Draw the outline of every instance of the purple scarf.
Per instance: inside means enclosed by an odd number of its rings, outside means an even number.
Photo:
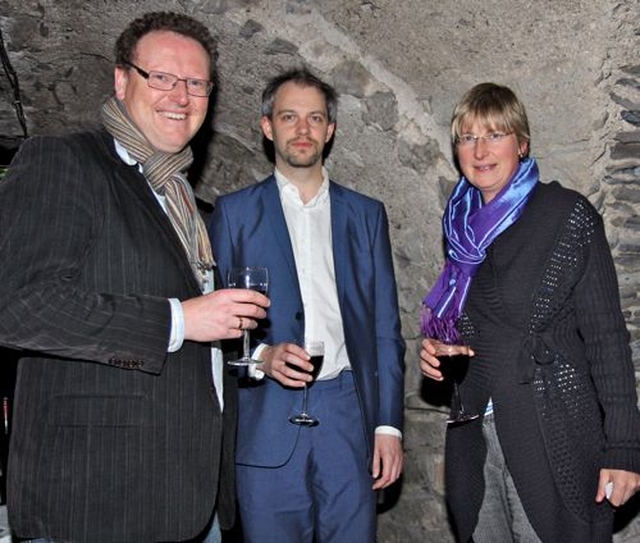
[[[486,251],[495,238],[508,228],[520,217],[539,178],[538,169],[535,160],[528,158],[521,162],[513,178],[487,205],[483,205],[481,192],[470,184],[463,176],[456,186],[448,202],[443,218],[443,227],[447,245],[445,266],[436,283],[424,299],[421,317],[421,330],[425,337],[459,339],[459,334],[455,327],[456,322],[461,315],[472,279],[486,256]]]

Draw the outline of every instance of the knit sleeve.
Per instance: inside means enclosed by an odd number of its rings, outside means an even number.
[[[582,275],[576,286],[573,296],[580,334],[584,342],[586,356],[603,415],[606,444],[604,467],[631,471],[640,473],[640,413],[637,406],[638,401],[629,341],[630,337],[626,327],[620,304],[617,276],[601,217],[586,199],[579,199],[569,220],[577,221],[576,234],[584,252],[584,267]]]

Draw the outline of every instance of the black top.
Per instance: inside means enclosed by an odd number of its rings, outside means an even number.
[[[467,408],[483,412],[490,397],[493,401],[497,431],[507,464],[531,524],[544,543],[600,542],[611,541],[613,510],[609,503],[595,504],[599,470],[604,467],[640,472],[640,422],[628,334],[621,311],[616,274],[600,216],[586,198],[555,183],[538,185],[521,218],[493,242],[471,286],[460,328],[476,354],[461,389]],[[448,428],[446,449],[447,492],[459,540],[468,541],[474,529],[484,493],[483,468],[486,451],[481,429],[482,420]]]

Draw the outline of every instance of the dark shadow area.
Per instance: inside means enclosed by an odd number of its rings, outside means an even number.
[[[216,98],[213,94],[209,100],[209,107],[203,124],[190,143],[194,158],[191,166],[188,172],[188,178],[191,186],[195,188],[202,176],[206,166],[209,161],[209,148],[215,136],[213,117],[215,109]],[[206,225],[213,211],[213,205],[196,197],[196,204],[199,212]]]
[[[11,419],[17,370],[18,352],[4,348],[0,348],[0,411],[2,415],[0,427],[0,504],[6,503],[6,480],[8,453],[11,428],[12,424]]]
[[[1,397],[6,397],[13,398],[14,392],[17,369],[17,365],[19,354],[17,351],[0,347],[0,393]]]
[[[197,182],[201,178],[207,163],[209,162],[209,147],[215,136],[214,125],[213,121],[216,102],[216,97],[212,94],[209,100],[209,104],[208,111],[202,126],[193,138],[190,143],[194,158],[192,165],[189,169],[188,176],[191,185],[195,187]]]
[[[24,138],[4,136],[0,136],[0,167],[4,167],[8,166],[24,140]]]
[[[18,362],[19,355],[17,351],[6,348],[0,346],[0,412],[1,416],[0,429],[0,503],[4,504],[6,500],[6,477],[9,442],[12,423],[11,419],[12,413]],[[0,168],[8,167],[25,138],[20,138],[0,136]],[[0,179],[4,172],[0,172]]]
[[[275,151],[273,142],[267,138],[263,135],[262,139],[262,143],[263,151],[270,163],[275,164]]]
[[[242,527],[238,516],[236,523],[231,530],[222,530],[222,543],[243,543],[244,539],[243,534]]]
[[[401,476],[394,484],[378,493],[377,514],[386,513],[395,507],[399,500],[402,491],[404,476]]]
[[[621,532],[630,524],[640,515],[640,494],[638,493],[630,499],[625,505],[617,509],[614,518],[614,533]]]
[[[207,202],[196,197],[196,205],[199,213],[206,225],[208,225],[214,206],[208,202]]]

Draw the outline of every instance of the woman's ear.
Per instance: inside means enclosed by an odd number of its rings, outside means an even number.
[[[529,142],[528,140],[524,140],[521,142],[519,142],[519,150],[518,155],[520,159],[522,159],[528,156],[529,152]]]

